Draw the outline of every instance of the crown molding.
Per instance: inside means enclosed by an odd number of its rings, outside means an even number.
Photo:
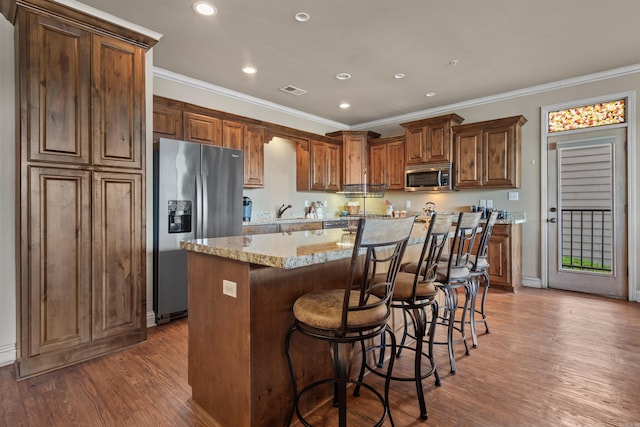
[[[343,130],[349,130],[349,126],[345,124],[310,114],[255,97],[193,78],[154,66],[153,71],[153,76],[158,77],[186,85],[198,89],[229,98],[239,100],[254,105],[278,112],[283,113],[327,126]]]
[[[157,41],[160,40],[163,34],[154,31],[130,22],[87,5],[75,0],[53,0],[54,2],[68,7],[111,23],[136,32],[151,38]]]
[[[634,74],[640,72],[640,63],[610,70],[544,84],[451,104],[382,119],[362,123],[351,126],[293,109],[258,98],[218,86],[157,67],[153,68],[153,75],[223,96],[238,100],[328,126],[334,127],[340,130],[366,130],[382,126],[395,125],[405,122],[448,113],[456,110],[478,106],[541,93],[578,85]]]
[[[465,108],[469,108],[525,96],[532,95],[564,88],[623,76],[640,72],[640,64],[635,64],[630,66],[622,67],[606,71],[534,86],[526,88],[489,96],[447,105],[406,114],[358,124],[351,126],[351,130],[361,130],[374,128],[389,125],[393,125],[426,117],[434,116]]]

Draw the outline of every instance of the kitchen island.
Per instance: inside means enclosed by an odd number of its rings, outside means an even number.
[[[180,245],[188,251],[189,366],[188,373],[193,399],[225,427],[244,426],[285,426],[292,404],[292,389],[284,348],[284,337],[293,320],[292,305],[299,296],[315,290],[344,287],[347,279],[354,235],[339,229],[320,230],[191,240]],[[300,384],[306,384],[331,375],[331,365],[327,346],[298,334],[292,342],[292,354],[297,366]],[[426,233],[424,224],[415,224],[409,243],[418,251]],[[318,401],[328,396],[316,396]]]
[[[181,247],[188,251],[189,377],[193,399],[225,427],[244,426],[285,426],[292,404],[292,389],[284,347],[285,334],[293,321],[292,305],[299,296],[317,290],[345,287],[355,235],[338,228],[190,240],[181,243]],[[300,384],[307,384],[332,375],[328,346],[297,333],[292,342],[292,352]],[[415,223],[404,258],[409,261],[417,260],[426,232],[427,223]],[[519,228],[526,219],[512,217],[506,225]],[[316,394],[317,403],[330,396]],[[396,322],[392,319],[392,327],[397,330]]]

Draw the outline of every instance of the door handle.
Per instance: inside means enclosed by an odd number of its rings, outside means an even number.
[[[548,222],[553,223],[557,223],[557,218],[552,218],[548,219]]]

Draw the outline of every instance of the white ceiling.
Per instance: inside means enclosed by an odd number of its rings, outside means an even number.
[[[195,0],[81,0],[85,4],[165,35],[154,48],[154,66],[352,127],[368,123],[474,99],[640,64],[640,0],[319,0],[210,0],[219,9],[215,17],[204,17],[194,13],[191,6]],[[278,90],[288,84],[309,91],[301,96],[294,96]],[[307,12],[311,18],[306,24],[294,21],[296,12]],[[247,65],[256,66],[258,73],[250,77],[240,70]],[[341,72],[351,73],[351,80],[340,81],[334,76]],[[337,108],[341,102],[351,103],[349,110]],[[404,73],[406,78],[399,80],[393,78],[394,73]],[[435,92],[437,96],[425,97],[426,92]],[[459,61],[455,67],[449,63],[453,60]]]

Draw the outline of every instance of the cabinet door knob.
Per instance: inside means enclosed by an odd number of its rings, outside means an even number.
[[[557,219],[555,218],[551,218],[547,220],[549,221],[547,222],[553,223],[557,223]]]

